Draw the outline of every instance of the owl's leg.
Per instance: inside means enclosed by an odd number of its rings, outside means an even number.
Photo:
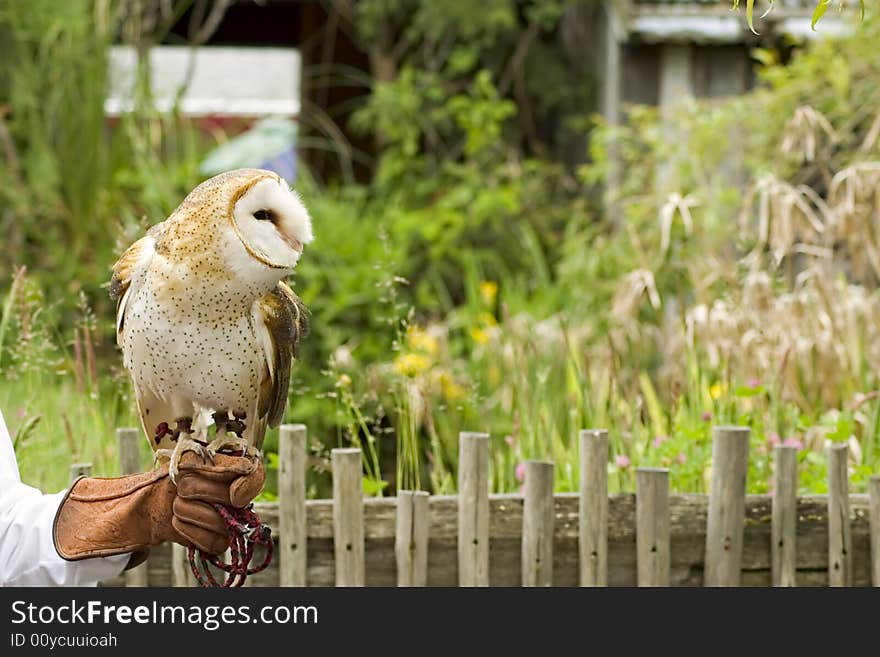
[[[169,427],[168,423],[163,421],[156,426],[154,434],[154,440],[156,445],[160,444],[163,439],[166,435],[173,435],[173,431]],[[161,448],[156,448],[154,452],[153,467],[157,467],[161,459],[169,459],[173,450],[169,449]]]
[[[156,450],[156,459],[163,457],[170,459],[169,468],[169,474],[172,481],[176,484],[179,468],[180,459],[185,451],[191,451],[201,456],[204,461],[213,463],[212,454],[206,449],[204,445],[191,438],[192,432],[192,418],[185,417],[177,419],[177,426],[172,432],[172,438],[176,446],[172,449],[164,449]]]
[[[225,437],[228,429],[229,416],[228,411],[223,410],[217,411],[212,414],[212,418],[216,428],[216,437],[212,444],[222,437]]]
[[[230,420],[227,411],[221,411],[214,414],[214,419],[217,430],[216,438],[207,446],[208,453],[215,454],[226,448],[233,448],[233,451],[238,452],[245,456],[257,454],[257,450],[251,447],[247,441],[242,437],[246,427],[243,420],[247,417],[245,412],[233,412],[234,419]]]

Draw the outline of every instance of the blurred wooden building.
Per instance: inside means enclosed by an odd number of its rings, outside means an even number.
[[[757,2],[754,24],[757,34],[753,33],[747,24],[743,1],[738,11],[731,10],[731,0],[605,0],[598,26],[602,47],[601,102],[603,114],[614,123],[620,119],[622,108],[629,102],[664,106],[688,97],[718,97],[743,93],[754,85],[753,64],[749,50],[756,46],[779,45],[783,48],[813,38],[844,34],[852,29],[855,1],[843,0],[848,7],[842,13],[832,8],[823,16],[819,31],[811,30],[811,19],[817,0],[775,0],[771,11],[762,17],[765,6]]]
[[[377,144],[369,137],[350,131],[347,117],[363,102],[377,78],[388,79],[379,48],[371,44],[366,50],[356,42],[356,0],[198,0],[178,17],[162,41],[162,64],[169,72],[155,77],[166,84],[165,98],[174,98],[174,86],[187,77],[187,44],[201,40],[203,68],[216,73],[196,76],[192,92],[181,106],[184,112],[200,116],[233,134],[246,125],[236,119],[269,114],[290,116],[299,123],[297,153],[320,178],[367,179]],[[573,67],[587,71],[597,92],[586,95],[595,106],[578,108],[581,113],[600,111],[611,123],[622,121],[627,104],[636,103],[671,107],[681,99],[725,96],[743,93],[755,84],[751,51],[756,46],[771,46],[782,52],[803,40],[839,34],[851,29],[857,0],[844,0],[844,12],[830,7],[815,33],[809,24],[817,0],[775,0],[772,11],[761,17],[765,5],[756,8],[756,35],[747,26],[743,0],[739,11],[732,11],[730,0],[571,0],[552,38]],[[586,136],[570,136],[556,146],[562,159],[572,164],[586,157]],[[107,102],[110,113],[124,111],[125,92]],[[132,71],[134,53],[120,53],[116,62]],[[200,36],[193,25],[210,24],[211,31]],[[214,25],[209,12],[222,5]],[[554,126],[542,126],[546,134],[554,134]]]

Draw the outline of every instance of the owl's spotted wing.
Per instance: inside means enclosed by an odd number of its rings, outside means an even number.
[[[292,359],[296,357],[299,341],[308,331],[307,311],[301,300],[287,284],[280,282],[273,290],[255,302],[253,312],[257,336],[265,357],[266,367],[260,387],[257,407],[259,423],[264,431],[266,423],[273,428],[281,422],[286,406],[290,377]],[[262,431],[254,431],[255,442],[262,442]]]
[[[121,344],[121,340],[124,327],[124,319],[126,304],[130,294],[133,280],[147,267],[155,252],[156,241],[161,237],[164,222],[156,225],[149,229],[146,235],[132,244],[114,265],[110,282],[110,297],[117,302],[116,323],[117,342]]]

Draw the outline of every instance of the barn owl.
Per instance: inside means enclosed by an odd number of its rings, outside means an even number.
[[[158,458],[169,459],[172,476],[175,480],[180,457],[185,450],[197,451],[206,458],[223,449],[259,454],[267,425],[278,426],[286,406],[292,358],[307,327],[305,307],[283,279],[292,272],[305,246],[313,240],[311,218],[297,195],[275,172],[253,169],[240,169],[221,174],[198,185],[166,220],[154,226],[128,248],[114,266],[109,291],[117,303],[116,322],[117,341],[132,379],[142,425]],[[207,438],[211,422],[217,427],[212,441]]]

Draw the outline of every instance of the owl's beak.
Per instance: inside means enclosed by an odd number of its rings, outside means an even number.
[[[279,231],[283,240],[294,250],[301,255],[303,251],[303,243],[297,239],[284,233],[283,231]]]

